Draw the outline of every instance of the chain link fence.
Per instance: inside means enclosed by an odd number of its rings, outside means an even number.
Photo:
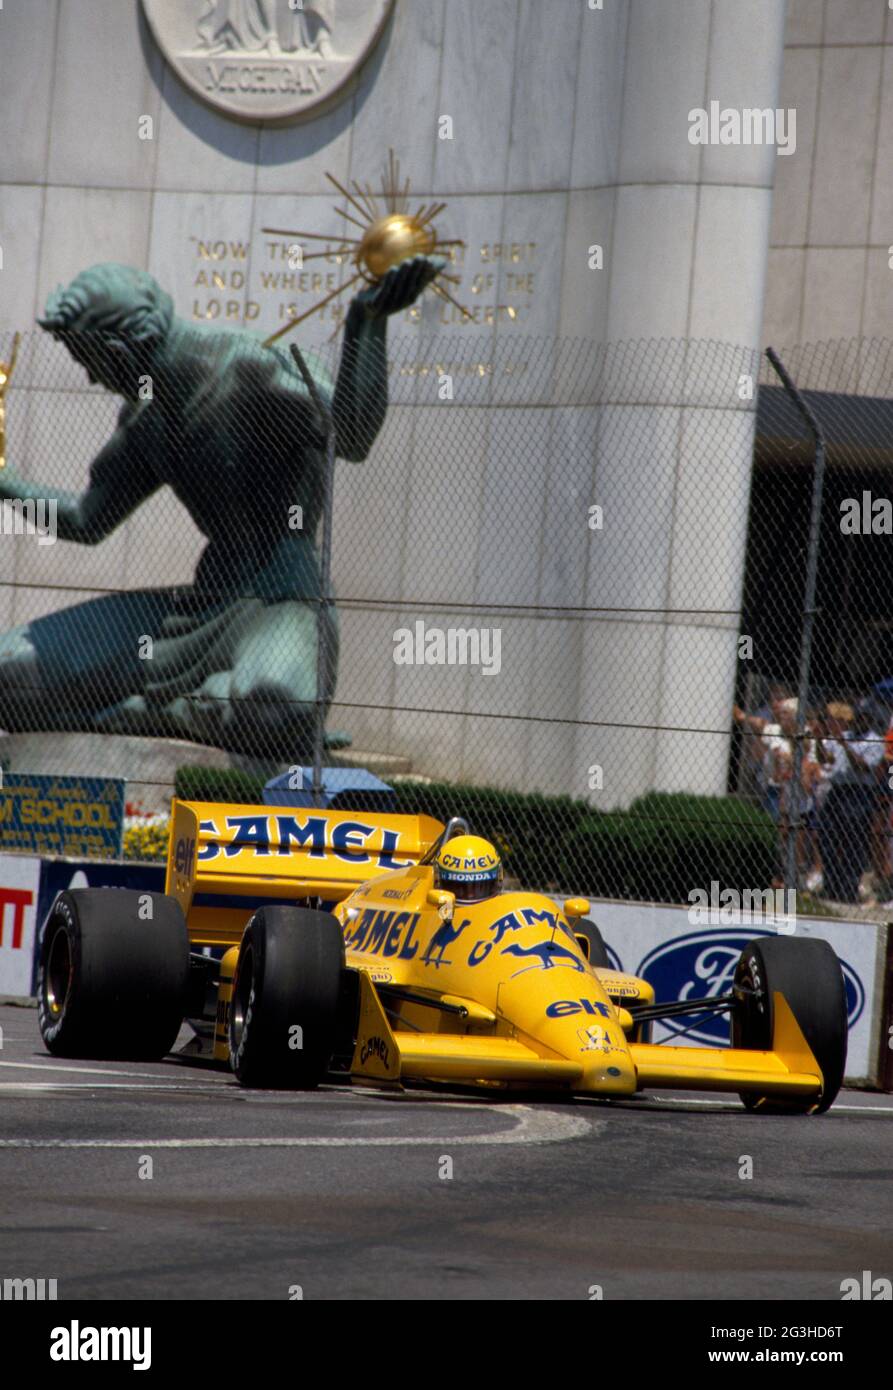
[[[0,583],[0,756],[12,771],[33,772],[38,751],[61,772],[127,777],[129,798],[152,810],[174,791],[253,800],[274,771],[322,762],[371,767],[396,788],[399,809],[462,815],[501,846],[510,878],[528,887],[680,903],[712,885],[741,892],[795,883],[831,910],[888,895],[890,810],[885,741],[893,650],[887,558],[891,345],[835,344],[780,355],[827,438],[820,528],[810,529],[816,475],[814,441],[796,404],[765,357],[724,343],[658,341],[605,345],[468,332],[434,339],[355,322],[343,338],[302,354],[174,320],[159,331],[149,315],[120,332],[93,326],[24,335],[6,395]],[[807,685],[799,702],[806,608],[816,610]],[[807,602],[808,555],[818,555],[815,604]],[[798,743],[800,795],[790,794]]]

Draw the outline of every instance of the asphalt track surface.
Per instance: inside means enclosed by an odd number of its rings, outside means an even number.
[[[35,1010],[0,1006],[0,1278],[57,1278],[59,1299],[289,1299],[299,1286],[304,1299],[589,1299],[598,1285],[605,1300],[666,1299],[840,1300],[840,1280],[863,1272],[893,1278],[893,1097],[845,1092],[826,1118],[752,1117],[731,1097],[657,1096],[621,1104],[460,1096],[417,1090],[395,1095],[334,1086],[306,1094],[241,1091],[229,1074],[173,1059],[157,1064],[66,1061],[48,1057],[41,1044]],[[754,1177],[741,1178],[749,1156]]]

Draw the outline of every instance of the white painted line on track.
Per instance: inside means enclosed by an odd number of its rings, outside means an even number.
[[[828,1113],[833,1114],[838,1113],[864,1115],[872,1115],[876,1114],[889,1115],[893,1115],[893,1107],[889,1106],[884,1106],[833,1104]]]
[[[156,1073],[123,1071],[109,1068],[79,1066],[71,1064],[56,1064],[45,1062],[15,1062],[1,1061],[0,1068],[20,1069],[42,1071],[55,1071],[73,1074],[85,1074],[103,1076],[112,1076],[127,1077],[138,1080],[158,1080],[162,1078]]]
[[[124,1082],[105,1083],[93,1082],[66,1082],[60,1081],[32,1082],[20,1081],[0,1083],[0,1092],[46,1092],[83,1091],[93,1092],[104,1090],[126,1091],[133,1094],[145,1091],[185,1091],[191,1093],[220,1094],[220,1087],[208,1085],[176,1083],[143,1083],[135,1085]]]
[[[721,1101],[705,1099],[687,1099],[676,1097],[649,1097],[638,1102],[629,1097],[629,1108],[654,1109],[669,1106],[718,1110],[737,1113],[744,1110],[743,1104],[733,1101]],[[893,1106],[881,1106],[834,1103],[827,1113],[831,1114],[876,1115],[893,1116]]]
[[[604,1122],[526,1106],[491,1107],[499,1115],[510,1114],[517,1122],[512,1129],[494,1134],[447,1136],[386,1136],[369,1138],[340,1136],[154,1139],[63,1139],[53,1140],[21,1139],[0,1139],[0,1149],[191,1149],[337,1147],[475,1146],[514,1145],[563,1142],[597,1132],[605,1127]]]

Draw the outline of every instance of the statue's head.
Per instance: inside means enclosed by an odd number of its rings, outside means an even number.
[[[131,399],[138,399],[139,377],[150,372],[155,352],[169,332],[174,315],[172,299],[149,273],[117,263],[101,263],[79,273],[67,288],[60,287],[48,297],[44,317],[37,322],[65,345],[72,356],[86,368],[91,381],[98,381],[108,389]]]

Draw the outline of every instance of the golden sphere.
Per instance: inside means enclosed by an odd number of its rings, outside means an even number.
[[[380,279],[388,270],[402,261],[417,255],[432,253],[436,243],[435,233],[430,227],[421,225],[415,218],[405,214],[395,213],[379,219],[370,226],[364,235],[357,253],[357,259],[374,279]]]

